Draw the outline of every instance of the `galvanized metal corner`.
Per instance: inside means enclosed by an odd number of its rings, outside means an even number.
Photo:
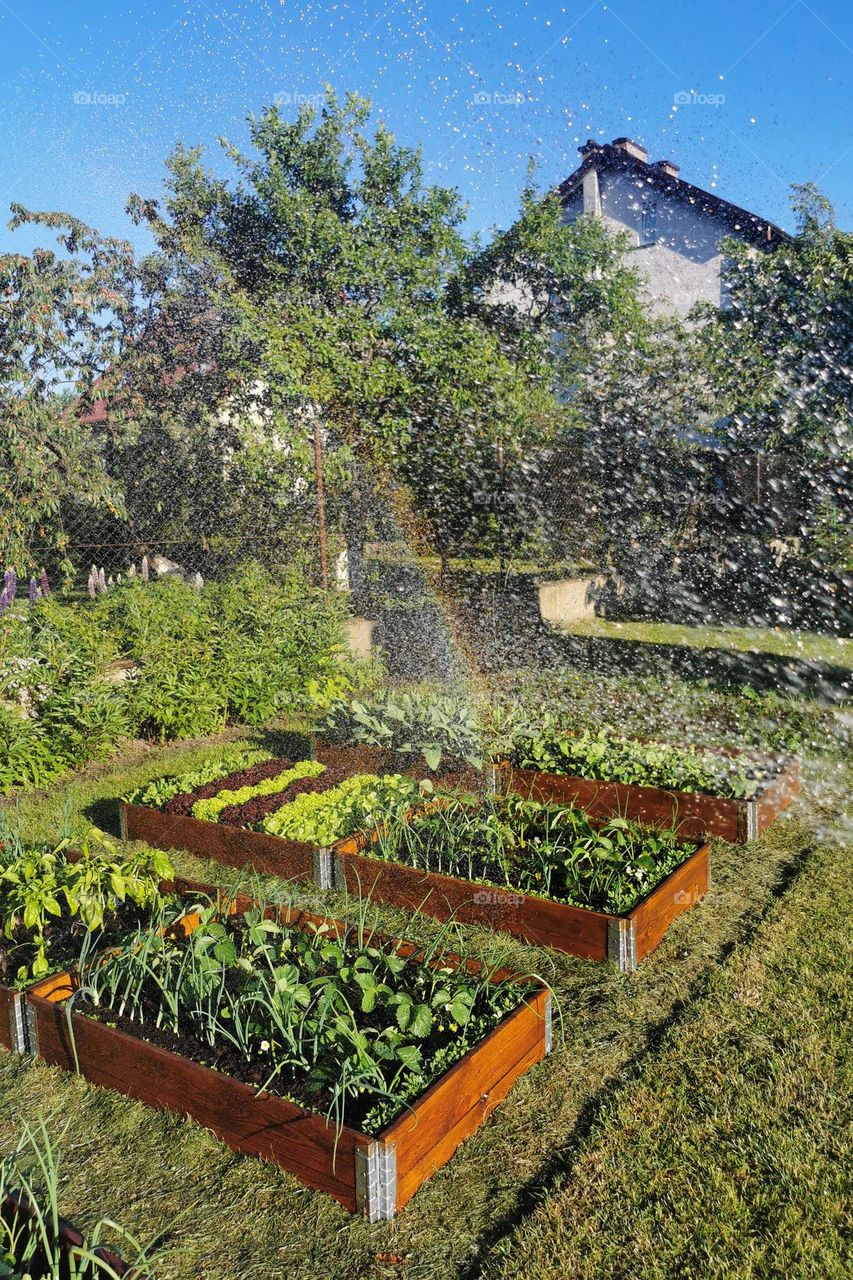
[[[313,876],[315,881],[320,888],[329,889],[333,887],[334,870],[332,850],[326,846],[313,850]]]
[[[397,1188],[396,1143],[373,1142],[368,1146],[355,1148],[355,1186],[357,1209],[371,1222],[393,1219],[396,1212]]]
[[[756,800],[746,801],[746,840],[750,841],[758,838],[759,832],[759,806]]]
[[[119,807],[120,835],[122,841],[127,842],[128,838],[127,829],[127,811],[126,802],[120,802]]]
[[[24,1047],[22,1051],[33,1056],[39,1056],[39,1050],[36,1010],[29,1002],[24,999],[22,1004]]]
[[[607,957],[616,963],[621,972],[634,972],[637,966],[636,951],[636,942],[633,923],[630,919],[613,919],[608,922],[607,931]]]
[[[9,1020],[11,1040],[11,1049],[13,1053],[23,1054],[27,1052],[27,1033],[25,1019],[25,1004],[23,996],[19,993],[14,993],[9,1010]]]
[[[544,1028],[544,1040],[545,1056],[549,1055],[553,1049],[553,1023],[552,996],[550,992],[546,994],[545,1001],[544,1019],[545,1023]]]

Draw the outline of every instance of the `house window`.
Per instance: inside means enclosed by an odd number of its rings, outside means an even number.
[[[645,196],[642,201],[641,214],[641,221],[639,241],[640,245],[647,245],[654,244],[657,239],[657,208],[656,201]]]

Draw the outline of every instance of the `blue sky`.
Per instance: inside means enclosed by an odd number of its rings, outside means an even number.
[[[714,3],[580,0],[576,3],[410,0],[394,3],[303,0],[144,0],[93,3],[88,0],[0,0],[0,249],[28,249],[30,232],[9,234],[4,225],[13,198],[32,208],[68,209],[105,232],[129,236],[147,247],[123,211],[128,192],[159,196],[164,158],[178,139],[207,145],[212,167],[225,168],[215,141],[219,134],[243,145],[248,113],[277,98],[285,112],[321,93],[325,82],[367,95],[403,142],[423,144],[428,177],[458,188],[469,204],[471,230],[510,222],[531,154],[543,183],[558,182],[576,166],[578,143],[627,134],[645,143],[653,159],[669,157],[681,165],[682,177],[789,227],[788,190],[792,182],[815,180],[834,201],[842,226],[853,226],[853,5],[844,0],[718,0]]]

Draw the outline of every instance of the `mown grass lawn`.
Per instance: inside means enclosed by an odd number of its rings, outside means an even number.
[[[22,1120],[47,1115],[52,1133],[67,1129],[61,1208],[82,1224],[106,1213],[146,1241],[160,1235],[159,1280],[279,1278],[463,1280],[483,1274],[495,1276],[841,1276],[846,1265],[837,1231],[845,1109],[837,1091],[852,1059],[839,1033],[850,944],[835,924],[849,898],[844,827],[837,819],[853,780],[853,771],[827,736],[833,722],[821,711],[772,709],[765,732],[795,732],[824,748],[807,762],[805,795],[795,809],[748,849],[713,844],[711,894],[701,906],[681,917],[637,975],[497,939],[502,956],[517,969],[542,973],[554,986],[562,1013],[554,1055],[522,1080],[495,1115],[419,1193],[395,1223],[370,1226],[274,1167],[234,1155],[199,1127],[92,1087],[55,1069],[0,1054],[0,1149],[12,1145]],[[130,786],[163,771],[182,758],[232,751],[236,733],[214,743],[132,748],[120,765],[92,766],[47,794],[20,798],[17,818],[32,837],[51,838],[64,820],[115,823],[115,799]],[[278,894],[315,910],[344,913],[347,903],[334,895],[269,881]],[[696,696],[722,726],[762,708],[701,692]],[[437,927],[433,922],[375,909],[383,927],[426,939]],[[229,879],[226,869],[177,853],[179,871],[220,883]],[[496,945],[494,936],[469,928],[467,939],[485,953]],[[590,714],[609,689],[598,682],[588,690]],[[642,688],[624,716],[641,716]],[[809,1271],[807,1242],[814,1237],[815,1266]]]
[[[777,903],[749,943],[741,946],[713,978],[705,995],[666,1035],[660,1047],[602,1114],[539,1208],[499,1242],[482,1273],[487,1277],[596,1278],[635,1276],[788,1277],[840,1280],[851,1275],[851,1177],[853,1142],[848,1111],[853,1088],[850,1017],[853,1012],[853,893],[849,865],[831,844],[811,854],[787,895]]]
[[[652,621],[618,621],[596,618],[576,621],[561,628],[573,635],[637,641],[653,644],[680,645],[701,648],[723,649],[734,652],[761,653],[823,662],[853,670],[853,638],[777,628],[723,627],[693,626]]]

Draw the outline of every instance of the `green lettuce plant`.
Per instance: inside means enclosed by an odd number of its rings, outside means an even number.
[[[408,808],[424,795],[424,786],[413,779],[399,775],[355,775],[338,786],[321,793],[303,793],[263,820],[262,829],[272,835],[316,845],[328,845],[359,830],[370,830],[391,814]]]
[[[303,778],[320,776],[325,770],[325,765],[313,760],[305,760],[296,763],[274,777],[256,784],[235,789],[225,789],[213,797],[201,799],[193,805],[192,813],[195,818],[212,822],[216,822],[222,810],[231,805],[239,805],[259,796],[272,795],[285,790],[292,783]]]

